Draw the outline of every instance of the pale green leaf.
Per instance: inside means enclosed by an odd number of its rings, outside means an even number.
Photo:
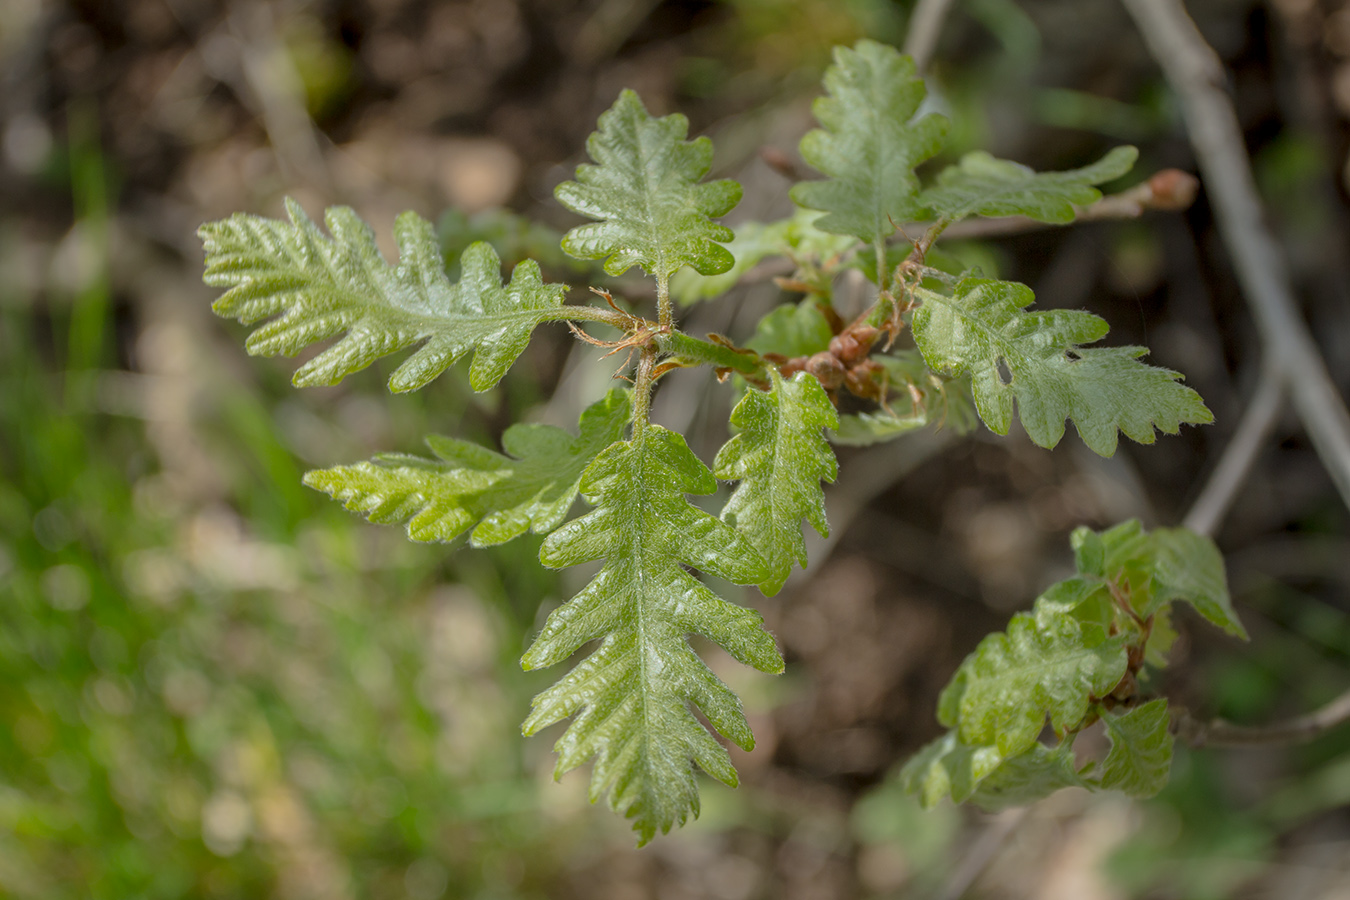
[[[831,442],[837,445],[863,447],[887,441],[919,429],[929,424],[928,414],[922,410],[912,411],[907,414],[896,414],[883,409],[873,412],[839,415],[839,427],[830,437]]]
[[[436,436],[427,439],[436,459],[386,453],[372,461],[308,472],[304,480],[308,486],[324,491],[373,522],[385,524],[407,523],[409,538],[418,541],[451,541],[472,527],[471,542],[475,547],[502,543],[531,530],[542,535],[562,522],[578,493],[582,472],[599,452],[621,437],[632,413],[627,391],[616,389],[581,414],[579,438],[551,425],[515,424],[502,435],[506,456],[469,442]]]
[[[1123,636],[1106,637],[1099,629],[1086,626],[1070,615],[1043,613],[1039,615],[1018,614],[1011,620],[1006,633],[989,634],[963,663],[940,697],[938,716],[943,725],[957,729],[961,741],[973,745],[995,745],[1005,757],[1025,752],[1035,743],[1049,714],[1052,725],[1060,732],[1079,726],[1089,710],[1090,698],[1108,695],[1126,674],[1128,660]]]
[[[788,358],[813,355],[827,349],[834,334],[827,319],[816,301],[809,297],[796,304],[787,304],[776,307],[757,323],[755,332],[745,346],[762,354],[778,354]]]
[[[953,730],[927,745],[905,764],[899,775],[901,785],[907,793],[917,797],[924,808],[931,809],[948,795],[957,803],[963,802],[972,796],[981,782],[999,767],[1003,757],[996,746],[972,746],[962,742]]]
[[[767,577],[758,585],[766,595],[776,594],[789,576],[794,560],[803,567],[807,566],[807,554],[802,532],[803,517],[823,536],[829,535],[821,481],[834,482],[838,469],[836,459],[821,429],[839,427],[839,418],[818,379],[802,371],[786,381],[773,369],[771,391],[749,390],[731,413],[731,425],[740,430],[719,451],[713,468],[718,479],[740,482],[722,510],[722,519],[746,535],[767,563]]]
[[[922,210],[914,167],[940,151],[948,124],[942,116],[928,115],[912,120],[926,92],[922,80],[916,77],[913,61],[891,47],[863,39],[852,49],[840,47],[834,49],[834,63],[825,73],[824,84],[829,96],[817,98],[812,109],[822,128],[807,133],[799,146],[804,160],[827,176],[827,180],[795,184],[790,194],[799,205],[828,213],[815,221],[815,227],[826,232],[856,236],[868,245],[891,234],[897,225],[910,220]]]
[[[1112,746],[1101,767],[1100,784],[1102,788],[1120,790],[1132,796],[1144,798],[1156,795],[1167,784],[1173,755],[1173,737],[1169,730],[1168,706],[1166,699],[1156,699],[1130,710],[1122,715],[1104,714],[1103,719]]]
[[[1066,787],[1094,787],[1076,769],[1072,745],[1066,742],[1051,748],[1037,742],[1026,752],[1004,759],[999,766],[980,782],[970,797],[970,801],[989,812],[1036,802]]]
[[[333,385],[381,357],[421,345],[393,374],[388,385],[392,391],[414,390],[428,383],[461,357],[474,351],[469,378],[474,390],[485,391],[497,383],[526,346],[533,328],[542,322],[568,318],[562,307],[564,286],[543,283],[538,265],[528,259],[517,266],[508,285],[502,284],[499,258],[487,243],[473,243],[461,257],[462,280],[451,285],[431,225],[412,212],[401,213],[394,228],[401,256],[398,266],[389,266],[377,249],[371,229],[348,207],[328,208],[324,219],[331,238],[324,236],[295,202],[287,199],[288,222],[241,214],[202,225],[199,231],[206,253],[206,284],[230,289],[212,305],[217,313],[249,325],[268,319],[250,334],[246,345],[250,355],[289,355],[345,332],[346,336],[300,367],[293,378],[296,386]]]
[[[563,250],[578,259],[604,259],[605,272],[616,276],[639,264],[648,274],[667,277],[686,264],[706,276],[729,271],[735,260],[722,244],[733,239],[732,230],[710,220],[728,213],[740,200],[742,187],[731,179],[700,183],[711,167],[712,143],[706,136],[687,142],[688,120],[681,114],[652,118],[635,92],[625,89],[613,106],[599,117],[599,129],[587,139],[587,152],[596,165],[584,164],[576,169],[576,180],[559,184],[554,195],[568,209],[598,221],[571,229],[562,239]]]
[[[692,703],[719,732],[748,750],[754,741],[737,696],[712,673],[690,647],[686,636],[694,632],[723,646],[735,658],[764,672],[782,672],[783,662],[758,613],[724,601],[685,569],[685,565],[742,585],[766,580],[765,564],[749,541],[732,527],[690,505],[684,494],[713,494],[717,484],[712,474],[689,450],[682,437],[653,424],[633,441],[615,443],[601,453],[584,473],[580,490],[597,509],[556,529],[544,542],[540,559],[556,569],[604,558],[605,566],[582,591],[552,614],[521,662],[527,670],[558,664],[591,640],[602,640],[600,646],[555,685],[537,696],[523,730],[527,735],[569,717],[576,717],[556,745],[559,774],[595,758],[591,782],[592,800],[607,793],[612,807],[634,819],[641,843],[698,813],[698,790],[691,761],[718,779],[735,786],[737,778],[728,753],[689,711]]]
[[[855,242],[851,237],[831,234],[815,228],[813,222],[820,215],[818,211],[798,209],[792,217],[770,223],[746,222],[734,228],[735,238],[726,246],[736,260],[731,269],[717,275],[702,275],[690,268],[680,269],[672,278],[670,286],[671,296],[684,305],[719,296],[734,287],[740,279],[764,259],[776,256],[786,256],[799,265],[825,265],[851,248]]]
[[[1038,173],[1021,164],[995,158],[983,151],[967,153],[959,163],[941,172],[935,185],[922,193],[919,202],[942,218],[955,220],[974,214],[992,217],[1022,215],[1041,222],[1061,224],[1072,222],[1076,215],[1075,206],[1084,206],[1099,200],[1102,194],[1093,186],[1121,177],[1131,169],[1139,153],[1134,147],[1122,146],[1114,149],[1096,163],[1071,171]]]
[[[1033,442],[1049,449],[1062,438],[1066,419],[1071,419],[1087,446],[1105,457],[1115,452],[1118,431],[1141,443],[1153,443],[1156,429],[1175,434],[1183,423],[1208,423],[1213,416],[1195,392],[1179,383],[1180,373],[1140,363],[1145,347],[1087,348],[1080,346],[1100,339],[1108,331],[1105,321],[1087,312],[1062,310],[1024,312],[1035,298],[1030,289],[1017,283],[970,278],[958,282],[953,297],[921,288],[922,306],[914,312],[912,326],[916,342],[929,366],[957,374],[969,372],[978,414],[995,433],[1008,433],[1015,403],[1021,420]],[[1007,380],[999,367],[1007,367]]]

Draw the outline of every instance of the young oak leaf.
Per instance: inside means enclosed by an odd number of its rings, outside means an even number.
[[[628,392],[617,388],[582,413],[578,438],[557,427],[537,424],[515,424],[501,438],[507,456],[466,441],[437,436],[426,439],[437,459],[386,453],[371,461],[307,472],[304,483],[326,493],[378,524],[407,523],[408,536],[415,541],[451,541],[472,527],[471,543],[478,547],[504,543],[530,530],[538,534],[546,533],[562,522],[578,493],[582,472],[602,449],[620,439],[632,414]]]
[[[837,460],[821,429],[839,427],[839,417],[817,378],[801,371],[786,381],[773,369],[771,391],[749,390],[734,409],[730,421],[739,431],[720,450],[713,465],[716,478],[740,482],[722,510],[722,520],[744,533],[767,562],[767,578],[758,585],[770,597],[781,589],[791,571],[794,560],[805,568],[807,554],[802,532],[803,517],[823,536],[829,535],[821,481],[834,482],[838,471]]]
[[[1173,755],[1173,737],[1170,732],[1167,701],[1160,698],[1138,706],[1121,715],[1106,714],[1102,717],[1112,746],[1102,765],[1099,783],[1102,788],[1120,790],[1132,796],[1144,798],[1156,795],[1167,784]]]
[[[729,212],[740,201],[742,190],[737,182],[725,179],[699,184],[711,167],[713,147],[707,136],[687,142],[688,120],[681,114],[652,118],[635,92],[625,89],[613,106],[599,117],[599,129],[587,139],[587,152],[596,165],[584,164],[576,169],[576,180],[558,184],[554,195],[567,209],[600,221],[573,228],[562,239],[563,250],[579,259],[604,259],[604,271],[617,276],[636,264],[649,274],[664,279],[686,264],[707,276],[729,271],[735,262],[730,252],[717,242],[730,242],[734,236],[730,228],[710,221]]]
[[[1055,729],[1060,732],[1078,725],[1086,717],[1092,698],[1108,695],[1126,674],[1128,662],[1124,636],[1107,637],[1101,629],[1087,627],[1069,615],[1040,611],[1039,615],[1017,614],[1011,621],[1006,632],[987,635],[962,664],[939,698],[938,719],[946,727],[956,729],[961,741],[975,746],[994,745],[1005,758],[1025,752],[1036,742],[1048,714]]]
[[[557,569],[603,558],[606,565],[580,593],[552,613],[521,661],[526,670],[560,663],[588,641],[603,639],[599,647],[551,688],[537,696],[522,731],[528,735],[565,718],[576,716],[556,745],[558,775],[595,758],[591,781],[592,801],[607,793],[612,808],[632,818],[641,844],[698,814],[698,791],[692,763],[730,786],[738,781],[728,753],[693,715],[688,705],[695,704],[715,729],[747,750],[754,742],[737,696],[710,671],[689,646],[687,635],[694,632],[718,643],[740,661],[766,672],[782,672],[783,662],[758,613],[722,600],[683,567],[689,566],[742,585],[765,581],[765,565],[749,541],[733,528],[689,504],[684,494],[713,494],[717,481],[677,434],[651,424],[633,441],[615,443],[602,452],[582,475],[581,493],[597,508],[550,533],[539,554],[543,564]]]
[[[1076,528],[1071,537],[1078,568],[1085,575],[1111,581],[1126,588],[1137,614],[1145,618],[1158,614],[1175,602],[1188,602],[1206,619],[1232,636],[1247,640],[1248,636],[1232,605],[1222,556],[1212,539],[1184,528],[1160,528],[1147,533],[1138,520],[1128,520],[1102,532],[1095,532],[1086,527]]]
[[[893,48],[864,39],[851,48],[834,48],[834,63],[825,73],[824,84],[829,96],[816,99],[812,112],[823,127],[807,133],[799,144],[803,159],[828,177],[825,181],[798,183],[790,194],[799,205],[828,213],[813,223],[822,231],[855,236],[870,244],[891,234],[899,223],[908,221],[923,210],[915,167],[941,150],[948,124],[946,118],[931,114],[911,121],[926,93],[923,81],[916,76],[914,62]]]
[[[345,333],[345,337],[296,370],[293,381],[298,386],[333,385],[381,357],[420,344],[420,348],[392,374],[388,387],[397,393],[422,387],[471,350],[470,384],[477,392],[497,384],[525,347],[536,324],[569,317],[562,304],[565,285],[543,283],[538,265],[529,259],[516,266],[509,284],[502,284],[499,258],[488,243],[473,243],[460,258],[463,274],[458,284],[450,284],[431,224],[410,211],[399,215],[394,229],[401,256],[398,266],[388,266],[376,246],[371,229],[348,207],[332,207],[324,215],[331,238],[324,236],[295,201],[286,200],[289,223],[240,213],[199,228],[206,253],[205,283],[230,289],[213,303],[214,312],[249,325],[268,319],[249,335],[246,346],[250,355],[293,355],[308,345]]]
[[[936,184],[922,193],[918,202],[941,218],[953,221],[975,214],[990,217],[1021,215],[1044,223],[1067,224],[1076,218],[1075,206],[1084,206],[1101,199],[1101,193],[1093,186],[1121,177],[1131,169],[1139,153],[1135,147],[1116,147],[1092,165],[1068,171],[1040,173],[1018,163],[997,159],[983,151],[968,153],[958,163],[939,174]]]
[[[1015,398],[1019,416],[1030,438],[1041,447],[1053,448],[1063,436],[1066,418],[1072,420],[1085,444],[1103,457],[1115,453],[1118,430],[1139,443],[1153,443],[1156,429],[1177,434],[1182,423],[1209,423],[1213,415],[1194,391],[1179,383],[1182,376],[1171,370],[1149,366],[1137,359],[1148,351],[1143,347],[1085,348],[1080,345],[1101,339],[1109,330],[1104,320],[1087,312],[1063,310],[1024,312],[1036,298],[1025,284],[967,277],[958,283],[952,296],[921,288],[915,291],[924,303],[913,314],[912,327],[915,341],[930,367],[959,374],[969,372],[978,413],[991,430],[1003,435],[1009,431]],[[1010,375],[1006,380],[999,365],[1005,364]]]
[[[962,742],[954,730],[927,745],[906,763],[899,773],[900,784],[907,793],[917,797],[925,809],[932,809],[945,797],[949,796],[957,803],[964,802],[974,795],[980,783],[997,769],[1003,761],[1003,756],[995,745],[973,746]]]

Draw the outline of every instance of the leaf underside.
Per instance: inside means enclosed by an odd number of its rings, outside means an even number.
[[[1180,373],[1140,363],[1145,347],[1086,348],[1081,345],[1100,340],[1109,329],[1103,319],[1086,312],[1065,310],[1024,312],[1035,296],[1024,284],[967,277],[958,283],[952,297],[920,288],[923,305],[913,313],[913,335],[929,367],[958,374],[969,372],[978,413],[992,431],[1005,435],[1010,427],[1015,399],[1019,417],[1032,441],[1045,448],[1054,447],[1063,436],[1066,419],[1071,419],[1084,443],[1100,455],[1111,456],[1117,447],[1117,431],[1141,443],[1153,443],[1156,429],[1177,434],[1182,423],[1209,423],[1213,416],[1196,393],[1180,383]],[[1007,365],[1006,381],[1000,365]]]
[[[741,585],[765,581],[765,565],[747,539],[733,528],[689,504],[684,494],[711,494],[717,486],[712,474],[689,450],[682,436],[650,425],[637,440],[612,444],[585,471],[580,489],[595,510],[560,527],[546,538],[540,556],[546,566],[561,568],[603,558],[606,565],[582,591],[552,614],[521,662],[527,670],[556,665],[591,640],[602,644],[551,688],[537,696],[522,731],[527,735],[569,717],[576,717],[556,745],[559,775],[595,757],[591,783],[592,801],[607,793],[611,807],[632,818],[641,844],[698,814],[698,792],[692,763],[733,787],[738,781],[728,753],[689,711],[693,703],[716,730],[747,750],[754,742],[737,696],[711,672],[690,647],[686,636],[694,632],[721,645],[735,658],[764,672],[782,672],[783,662],[758,613],[726,602],[694,577],[685,565]]]
[[[619,276],[636,263],[648,274],[664,278],[687,264],[705,276],[730,271],[735,260],[722,244],[734,239],[732,230],[710,220],[728,213],[740,200],[742,189],[737,182],[726,179],[700,183],[711,167],[712,143],[706,136],[687,142],[688,120],[680,114],[652,118],[635,92],[625,89],[613,106],[599,117],[599,129],[587,139],[587,152],[596,165],[584,164],[576,169],[576,180],[559,184],[554,195],[568,209],[598,221],[571,229],[562,239],[563,250],[579,259],[604,259],[604,271]]]
[[[372,461],[307,472],[304,481],[309,486],[325,492],[377,524],[407,523],[408,536],[415,541],[451,541],[472,527],[471,542],[475,547],[502,543],[529,531],[544,534],[562,522],[578,493],[582,472],[602,449],[620,439],[632,413],[628,391],[616,389],[582,413],[578,438],[557,427],[535,424],[516,424],[503,434],[504,455],[469,442],[436,436],[427,439],[436,459],[386,453]]]
[[[800,151],[807,163],[828,177],[822,181],[798,183],[790,194],[799,205],[828,213],[814,222],[815,227],[826,232],[856,236],[868,245],[894,232],[896,225],[910,220],[922,211],[915,166],[939,152],[949,125],[944,117],[929,114],[911,122],[925,95],[924,81],[916,77],[913,61],[891,47],[863,39],[852,48],[836,47],[833,62],[823,77],[828,96],[816,99],[812,109],[822,128],[811,131],[801,140]]]
[[[1101,198],[1101,193],[1094,186],[1123,176],[1131,169],[1139,153],[1133,146],[1115,147],[1092,165],[1068,171],[1039,173],[1021,164],[996,158],[983,151],[968,153],[958,163],[939,174],[936,184],[923,192],[918,202],[939,217],[954,221],[970,215],[996,217],[1020,215],[1045,223],[1068,224],[1076,218],[1076,206],[1086,206]]]
[[[771,391],[749,390],[731,413],[731,425],[740,430],[720,449],[713,468],[718,479],[740,482],[722,510],[722,520],[744,533],[768,565],[768,576],[759,586],[766,595],[775,595],[785,582],[795,562],[805,568],[808,556],[802,532],[803,517],[823,536],[829,535],[821,481],[834,482],[838,469],[835,456],[821,429],[839,427],[839,418],[818,379],[802,371],[786,381],[773,369]]]
[[[289,222],[242,214],[205,224],[198,230],[206,252],[205,283],[229,289],[212,305],[217,314],[248,324],[261,322],[245,343],[250,355],[288,355],[346,332],[343,338],[297,369],[293,381],[298,386],[332,385],[384,356],[415,346],[419,347],[391,376],[388,387],[397,393],[422,387],[467,353],[474,352],[469,381],[477,392],[497,384],[525,347],[536,324],[565,317],[561,310],[565,286],[544,283],[537,263],[527,259],[516,267],[509,284],[502,284],[500,258],[488,243],[473,243],[461,256],[462,278],[451,285],[431,224],[409,211],[398,216],[395,227],[400,263],[390,267],[378,251],[371,229],[348,207],[332,207],[324,215],[331,238],[323,235],[295,201],[286,200]]]

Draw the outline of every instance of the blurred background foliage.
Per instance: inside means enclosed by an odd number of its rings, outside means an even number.
[[[1151,525],[1178,521],[1260,376],[1258,347],[1203,199],[1188,213],[1028,235],[970,249],[971,257],[1034,286],[1045,306],[1087,307],[1111,320],[1116,343],[1148,342],[1158,363],[1182,369],[1216,412],[1218,424],[1100,460],[1070,441],[1048,454],[1022,438],[920,436],[841,456],[844,474],[831,499],[835,539],[812,548],[820,563],[771,602],[751,595],[786,648],[789,673],[776,681],[712,658],[747,701],[760,748],[738,756],[742,789],[708,788],[699,823],[638,853],[622,821],[586,805],[584,772],[552,784],[549,739],[520,739],[528,699],[550,676],[520,673],[518,653],[548,611],[577,585],[536,565],[537,538],[473,553],[408,543],[397,530],[370,527],[299,483],[304,468],[416,448],[430,431],[490,442],[519,418],[567,424],[605,387],[612,367],[556,330],[542,335],[498,390],[476,396],[454,375],[415,395],[387,396],[378,370],[332,389],[293,391],[287,362],[245,358],[239,328],[211,318],[195,226],[237,210],[279,215],[281,196],[355,206],[382,234],[405,207],[438,221],[450,259],[472,239],[492,239],[508,261],[532,255],[578,291],[599,276],[557,252],[555,230],[569,223],[550,191],[576,164],[595,117],[624,86],[636,88],[655,112],[683,111],[717,142],[717,174],[741,178],[748,192],[733,221],[786,215],[786,179],[759,156],[768,147],[791,165],[830,46],[864,37],[901,42],[911,4],[886,0],[8,0],[0,5],[0,896],[19,898],[809,898],[957,896],[1010,897],[1345,897],[1350,895],[1350,735],[1344,729],[1302,749],[1180,753],[1171,787],[1149,804],[1065,792],[1011,819],[945,808],[921,815],[886,775],[935,732],[935,695],[966,651],[1067,568],[1067,531],[1138,515]],[[1042,168],[1073,166],[1121,140],[1141,145],[1141,172],[1193,163],[1175,107],[1120,7],[1108,0],[962,0],[945,28],[933,70],[934,102],[954,119],[954,153],[979,146]],[[1310,708],[1344,689],[1350,674],[1347,517],[1304,438],[1287,422],[1219,535],[1251,646],[1234,646],[1183,620],[1176,662],[1160,686],[1201,713],[1256,723]],[[1350,137],[1350,6],[1341,0],[1197,0],[1188,5],[1229,66],[1259,180],[1335,378],[1350,384],[1346,160]],[[701,373],[677,373],[656,397],[655,421],[684,430],[706,460],[723,439],[728,399]],[[768,282],[691,310],[688,327],[741,337],[784,296]]]

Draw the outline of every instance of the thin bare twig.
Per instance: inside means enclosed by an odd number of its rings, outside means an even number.
[[[1183,521],[1183,526],[1200,534],[1212,536],[1250,473],[1256,459],[1283,411],[1287,391],[1282,372],[1264,372],[1255,395],[1250,402],[1239,425],[1202,491]]]
[[[955,0],[919,0],[910,18],[908,30],[902,52],[913,58],[918,72],[922,73],[933,55],[943,22]]]
[[[943,889],[937,896],[937,900],[961,900],[988,867],[1004,844],[1026,817],[1029,812],[1029,806],[1004,810],[993,818],[963,856],[959,864],[955,867]]]
[[[1266,226],[1236,113],[1225,89],[1225,76],[1220,62],[1178,0],[1123,0],[1175,92],[1179,96],[1203,180],[1216,211],[1219,230],[1230,252],[1243,293],[1258,323],[1271,363],[1285,375],[1295,407],[1314,446],[1344,501],[1350,506],[1350,415],[1300,314],[1277,242]]]
[[[1123,0],[1180,101],[1218,224],[1246,298],[1259,325],[1271,364],[1286,383],[1297,411],[1321,459],[1343,499],[1350,506],[1350,418],[1318,348],[1300,315],[1277,243],[1266,226],[1236,113],[1225,89],[1225,76],[1220,62],[1178,0]],[[1303,742],[1350,720],[1350,690],[1314,713],[1266,726],[1244,727],[1221,722],[1199,723],[1184,712],[1177,720],[1178,731],[1191,745],[1246,746]],[[1247,417],[1254,432],[1261,424],[1256,402]],[[1244,453],[1255,453],[1240,447],[1233,451],[1235,469]],[[1278,394],[1268,403],[1278,407]]]
[[[1183,710],[1176,720],[1177,734],[1191,747],[1246,747],[1295,744],[1307,742],[1350,721],[1350,689],[1314,712],[1265,726],[1239,726],[1219,720],[1207,723],[1197,721]]]

